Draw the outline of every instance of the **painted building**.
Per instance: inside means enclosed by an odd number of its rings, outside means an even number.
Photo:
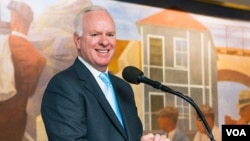
[[[217,96],[218,98],[217,89],[217,65],[216,67],[217,56],[213,41],[213,40],[208,29],[186,12],[166,9],[160,12],[140,20],[136,24],[141,35],[142,59],[142,68],[144,75],[154,80],[158,81],[172,89],[189,97],[198,105],[203,104],[208,104],[213,107],[217,115],[218,107]],[[155,130],[159,129],[157,122],[157,111],[164,106],[173,105],[177,107],[179,111],[179,124],[180,128],[186,131],[196,130],[194,115],[195,110],[190,104],[181,98],[173,94],[170,94],[154,88],[148,85],[144,85],[143,92],[144,90],[144,125],[146,130]]]

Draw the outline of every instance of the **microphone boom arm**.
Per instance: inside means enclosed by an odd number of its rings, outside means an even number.
[[[214,137],[210,128],[204,116],[198,106],[193,100],[193,99],[181,93],[170,88],[166,86],[161,84],[160,82],[151,80],[152,79],[148,79],[148,78],[141,75],[138,76],[138,81],[141,82],[143,82],[150,85],[155,88],[158,89],[162,90],[162,91],[170,93],[182,98],[192,105],[193,107],[196,111],[204,126],[208,134],[208,137],[209,135],[211,141],[215,141]]]

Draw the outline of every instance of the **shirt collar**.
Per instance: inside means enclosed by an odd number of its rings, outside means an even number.
[[[101,72],[96,69],[82,58],[83,57],[78,56],[78,58],[89,70],[95,78],[98,78],[99,76],[102,72]],[[108,72],[108,68],[105,72],[106,74]]]

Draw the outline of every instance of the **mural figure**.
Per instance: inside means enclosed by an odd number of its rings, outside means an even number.
[[[249,115],[250,107],[250,91],[248,90],[242,90],[239,94],[238,98],[238,102],[237,107],[239,109],[239,113],[240,117],[236,122],[236,124],[250,124],[250,113]]]
[[[177,123],[179,114],[178,109],[173,106],[167,106],[167,107],[160,109],[159,113],[158,114],[158,122],[161,129],[166,133],[167,133],[168,138],[172,141],[189,141],[188,135],[187,137],[184,132],[178,127]]]
[[[30,6],[23,2],[11,1],[8,6],[8,8],[11,12],[11,16],[10,27],[11,32],[8,38],[8,44],[10,49],[12,62],[14,67],[14,74],[16,94],[10,98],[0,102],[0,141],[20,141],[23,139],[27,120],[27,116],[26,107],[29,96],[30,97],[34,94],[39,77],[45,65],[46,61],[44,57],[40,54],[27,38],[27,34],[29,30],[30,25],[33,19],[33,12]]]
[[[214,121],[215,116],[215,112],[214,112],[213,108],[206,104],[204,105],[200,105],[199,107],[205,118],[211,130],[215,140],[217,141],[221,141],[222,139],[222,135],[221,130],[215,123],[215,119]],[[201,120],[198,116],[197,114],[196,116],[196,125],[198,129],[198,130],[195,135],[193,141],[210,141],[210,139],[207,134],[206,129],[205,129]]]

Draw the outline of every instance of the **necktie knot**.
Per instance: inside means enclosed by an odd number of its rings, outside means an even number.
[[[101,73],[99,76],[102,81],[104,82],[107,87],[111,87],[112,86],[110,81],[109,78],[108,74],[106,73]]]

